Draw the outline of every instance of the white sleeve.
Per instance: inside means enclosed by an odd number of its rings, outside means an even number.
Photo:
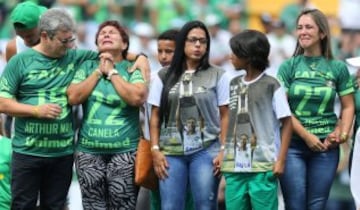
[[[351,192],[355,202],[357,209],[359,209],[360,207],[360,160],[360,129],[358,129],[354,140],[355,142],[353,150],[352,164],[350,180],[350,184]]]
[[[155,74],[154,74],[152,78],[151,78],[149,95],[147,101],[150,105],[156,106],[159,107],[160,105],[162,89],[163,89],[163,85],[162,81],[157,73]]]
[[[228,105],[229,103],[229,95],[230,79],[231,79],[229,75],[225,73],[224,73],[219,80],[216,88],[217,94],[217,100],[218,106]]]
[[[273,102],[274,111],[276,114],[277,119],[280,119],[286,117],[291,116],[291,113],[287,98],[286,94],[283,88],[283,87],[280,86],[275,92],[274,95],[273,100],[272,104]]]

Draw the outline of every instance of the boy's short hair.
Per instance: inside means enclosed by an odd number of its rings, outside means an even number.
[[[176,29],[170,29],[168,30],[167,30],[160,34],[157,39],[158,41],[161,40],[167,40],[176,41],[176,37],[179,31]]]
[[[263,71],[269,66],[269,62],[268,58],[270,50],[270,45],[268,40],[265,34],[261,32],[254,30],[246,30],[234,36],[230,40],[230,46],[233,53],[239,58],[243,58],[248,59],[251,66],[255,68]]]

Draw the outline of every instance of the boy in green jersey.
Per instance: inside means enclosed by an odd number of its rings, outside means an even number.
[[[10,15],[10,20],[12,23],[15,31],[16,37],[10,40],[6,45],[5,58],[7,62],[15,55],[29,48],[34,46],[39,43],[40,39],[40,35],[38,25],[41,16],[47,9],[46,7],[40,6],[35,3],[31,1],[27,1],[17,4],[16,6],[12,11]],[[5,131],[4,135],[10,137],[13,130],[12,126],[13,118],[10,116],[6,116],[5,125]]]

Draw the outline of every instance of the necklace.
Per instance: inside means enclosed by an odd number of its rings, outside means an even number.
[[[321,60],[320,57],[303,57],[306,59],[304,60],[308,67],[311,71],[316,71],[320,69],[318,69],[320,62],[321,64]]]
[[[317,69],[318,63],[314,61],[315,62],[312,62],[309,66],[310,70],[315,71]]]

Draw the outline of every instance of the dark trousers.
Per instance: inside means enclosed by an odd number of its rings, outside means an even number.
[[[35,209],[39,194],[40,196],[40,206],[42,210],[63,210],[70,185],[72,177],[73,155],[71,155],[60,157],[39,157],[21,154],[19,153],[13,152],[12,159],[12,181],[11,185],[12,201],[12,210],[31,210]]]

